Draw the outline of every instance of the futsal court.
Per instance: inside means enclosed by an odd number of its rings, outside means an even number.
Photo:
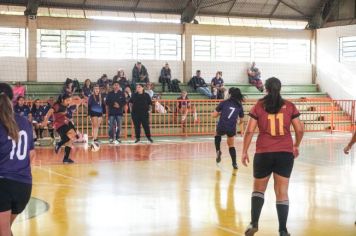
[[[50,148],[37,148],[37,156],[34,162],[33,171],[34,181],[32,199],[25,213],[18,219],[13,228],[14,235],[139,235],[216,236],[243,235],[244,230],[250,219],[250,200],[253,179],[251,165],[247,168],[239,164],[239,170],[233,171],[226,145],[222,145],[223,159],[221,165],[217,166],[215,162],[215,153],[212,137],[176,139],[169,140],[162,138],[153,144],[123,144],[119,146],[103,145],[99,152],[93,153],[80,146],[76,147],[74,157],[76,164],[68,166],[62,164],[60,155],[55,156]],[[331,235],[356,236],[356,228],[354,224],[356,217],[356,177],[355,150],[345,157],[342,150],[350,135],[346,134],[308,134],[301,145],[300,156],[296,161],[291,180],[289,193],[291,205],[289,215],[288,228],[292,235],[299,236],[312,235],[317,236]],[[272,180],[266,194],[266,200],[262,213],[258,235],[275,236],[278,226]],[[241,150],[242,138],[238,138],[237,145],[238,154]],[[253,155],[254,148],[249,153]]]

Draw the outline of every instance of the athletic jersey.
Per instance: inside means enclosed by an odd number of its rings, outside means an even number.
[[[229,99],[222,102],[216,107],[216,111],[220,113],[220,118],[217,127],[218,130],[226,131],[227,130],[231,130],[236,131],[236,125],[238,118],[242,118],[244,117],[244,113],[243,108],[241,104],[236,104],[233,100]]]
[[[42,122],[43,120],[43,115],[44,117],[43,112],[44,112],[42,106],[41,106],[38,108],[37,109],[34,105],[31,110],[32,117],[34,121],[38,122]]]
[[[280,111],[276,114],[270,114],[266,112],[263,106],[263,102],[259,101],[250,111],[249,116],[254,119],[258,122],[259,133],[256,144],[256,153],[275,152],[293,152],[293,142],[290,130],[291,123],[293,119],[299,117],[300,114],[294,104],[288,101],[285,101],[283,106]]]
[[[30,109],[27,105],[19,106],[18,104],[14,106],[14,112],[17,114],[26,118],[28,118],[29,114],[31,113]]]
[[[189,107],[190,105],[189,99],[187,96],[184,100],[182,97],[183,96],[181,96],[176,99],[181,101],[178,101],[178,107],[179,109],[183,107]]]
[[[101,113],[101,115],[104,111],[104,103],[103,101],[99,101],[99,96],[97,95],[93,95],[89,97],[88,104],[88,110],[89,114],[90,112]]]
[[[54,128],[57,130],[64,125],[68,124],[69,123],[69,119],[67,117],[67,107],[57,103],[53,105],[53,107],[54,111],[53,116],[54,123],[53,124]]]
[[[40,108],[42,108],[42,115],[45,116],[51,108],[51,105],[48,103]],[[52,122],[53,120],[53,116],[52,116],[48,118],[49,119],[47,120]]]
[[[8,136],[8,133],[5,128],[1,123],[0,126],[0,178],[4,178],[9,179],[20,182],[25,183],[32,184],[32,179],[30,163],[30,150],[34,150],[33,132],[31,123],[25,118],[15,113],[15,119],[19,129],[19,140],[17,143]]]

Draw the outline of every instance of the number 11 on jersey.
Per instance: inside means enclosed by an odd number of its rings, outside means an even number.
[[[283,113],[279,113],[275,114],[270,114],[268,115],[268,119],[270,124],[271,130],[271,135],[273,136],[277,136],[276,132],[277,120],[278,120],[279,127],[279,131],[278,136],[280,136],[284,135],[284,131],[283,127],[284,121],[284,117]]]

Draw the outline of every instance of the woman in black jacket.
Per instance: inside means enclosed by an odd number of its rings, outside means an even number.
[[[140,141],[141,125],[141,123],[143,127],[147,138],[149,142],[153,143],[151,136],[149,124],[149,111],[152,104],[152,101],[149,95],[146,93],[144,91],[143,85],[137,83],[136,87],[136,91],[132,96],[129,101],[131,113],[131,116],[134,124],[135,130],[135,134],[136,138],[135,143],[137,143]]]

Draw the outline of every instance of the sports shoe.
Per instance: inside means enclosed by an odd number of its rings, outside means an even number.
[[[119,143],[122,143],[121,139],[117,139],[115,140]]]
[[[290,236],[290,234],[288,232],[284,231],[280,231],[279,234],[281,236]]]
[[[140,142],[140,139],[136,139],[134,143],[136,143]]]
[[[69,158],[67,159],[63,159],[63,164],[72,164],[75,162],[71,159]]]
[[[234,170],[238,169],[238,165],[235,163],[232,164],[233,168],[234,169],[236,169]]]
[[[247,228],[245,232],[245,236],[253,236],[258,230],[258,228],[252,226],[254,225],[250,224]]]
[[[109,139],[109,143],[112,144],[113,144],[113,139]]]
[[[149,137],[147,138],[150,143],[153,143],[153,141],[151,137]]]
[[[60,149],[59,143],[57,142],[56,141],[55,148],[55,152],[57,155]]]
[[[221,161],[221,156],[222,154],[220,150],[216,152],[217,157],[216,158],[216,163],[220,163]]]

